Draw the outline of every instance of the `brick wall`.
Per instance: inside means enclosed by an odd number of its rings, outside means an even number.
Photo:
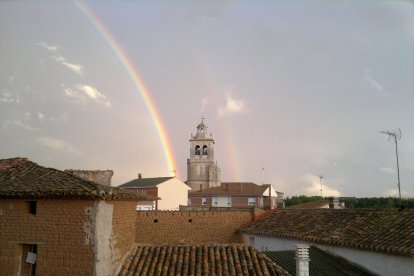
[[[22,200],[0,200],[0,261],[1,275],[16,275],[22,261],[22,253],[26,244],[37,244],[36,275],[93,275],[93,264],[94,256],[90,236],[86,233],[90,231],[91,220],[90,213],[93,201],[83,200],[38,200],[36,204],[36,215],[29,213],[28,203]]]
[[[137,211],[136,240],[137,243],[176,244],[182,243],[189,244],[223,243],[241,242],[240,237],[236,234],[236,230],[241,226],[252,221],[252,215],[251,211],[154,211]]]
[[[136,208],[137,202],[133,201],[115,201],[111,202],[114,206],[113,211],[112,230],[111,241],[112,267],[112,271],[115,271],[121,263],[122,259],[131,248],[135,240],[136,214]]]

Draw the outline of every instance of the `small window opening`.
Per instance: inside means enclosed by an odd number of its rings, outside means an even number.
[[[154,223],[158,223],[158,219],[154,219]]]
[[[190,223],[192,223],[193,219],[190,218],[188,221]]]
[[[35,201],[27,201],[27,205],[28,211],[30,214],[34,214],[35,215],[37,211],[37,202]]]
[[[208,155],[208,152],[207,147],[205,144],[203,147],[203,155]]]

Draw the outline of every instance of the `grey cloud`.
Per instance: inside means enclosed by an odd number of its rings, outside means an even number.
[[[225,106],[222,106],[218,108],[217,113],[219,117],[231,116],[235,114],[242,113],[246,112],[246,104],[244,100],[234,98],[231,93],[231,92],[226,91],[228,92],[225,92]]]
[[[59,47],[60,46],[50,45],[44,42],[39,42],[35,45],[37,45],[47,50],[48,51],[52,52],[56,52]]]
[[[51,149],[62,151],[73,154],[80,155],[84,155],[84,153],[83,153],[67,142],[65,140],[57,139],[45,136],[39,136],[41,137],[37,137],[37,142],[42,145]]]
[[[96,88],[92,86],[83,84],[79,84],[74,88],[67,88],[63,85],[65,97],[70,101],[74,103],[81,104],[85,104],[89,101],[109,107],[113,107],[106,95],[101,92]]]
[[[0,102],[9,103],[20,103],[22,102],[20,96],[18,92],[13,92],[9,90],[5,89],[4,90],[0,92]]]

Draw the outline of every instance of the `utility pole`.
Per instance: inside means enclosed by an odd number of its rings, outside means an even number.
[[[398,182],[399,200],[399,204],[401,209],[402,207],[401,198],[400,181],[399,168],[398,151],[397,140],[400,140],[402,134],[400,129],[397,130],[399,131],[393,131],[393,132],[386,130],[388,131],[382,131],[379,133],[387,134],[389,137],[388,141],[389,140],[390,140],[392,136],[394,138],[396,154],[397,170]]]
[[[325,178],[321,175],[319,176],[320,180],[320,187],[321,197],[323,197],[322,190],[322,179]]]

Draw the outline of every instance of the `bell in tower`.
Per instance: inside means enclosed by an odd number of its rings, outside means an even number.
[[[220,186],[220,168],[215,164],[214,157],[214,140],[211,134],[208,134],[207,127],[204,123],[204,117],[199,125],[197,125],[197,131],[194,137],[191,133],[190,141],[190,157],[187,161],[187,183],[192,189],[192,191],[213,187]]]

